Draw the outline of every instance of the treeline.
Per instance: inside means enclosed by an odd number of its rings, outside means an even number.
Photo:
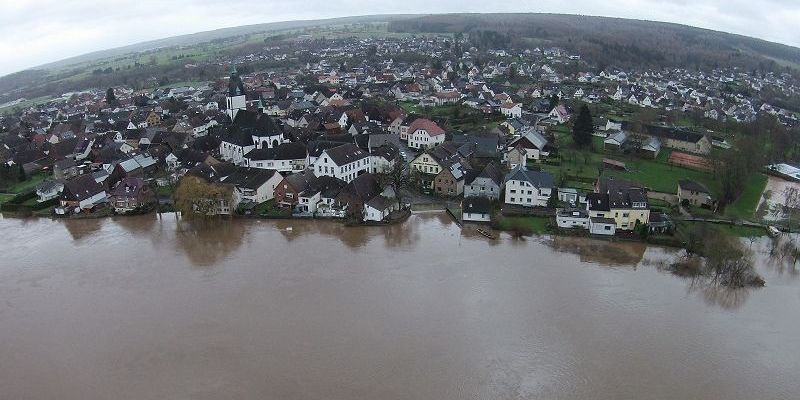
[[[783,60],[793,63],[800,63],[800,49],[747,37],[675,24],[614,18],[547,14],[450,14],[423,16],[391,21],[387,29],[392,32],[419,33],[450,33],[461,32],[477,39],[473,42],[483,49],[505,45],[511,48],[536,44],[547,47],[558,46],[577,53],[596,64],[626,67],[676,67],[698,69],[737,66],[749,71],[772,72],[788,72],[788,68],[781,65],[774,60]],[[491,36],[485,32],[497,32]]]

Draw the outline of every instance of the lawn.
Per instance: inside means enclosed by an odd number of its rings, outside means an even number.
[[[501,217],[499,223],[499,227],[504,230],[512,230],[516,227],[523,227],[530,230],[533,234],[542,234],[547,232],[547,226],[550,218],[545,217],[523,216],[519,217]]]
[[[36,186],[50,176],[49,174],[37,174],[30,176],[28,180],[21,182],[17,183],[9,188],[3,189],[3,192],[11,194],[18,194],[34,190]]]
[[[762,194],[766,186],[768,178],[763,174],[756,174],[750,179],[745,188],[744,192],[740,195],[738,199],[726,207],[725,214],[730,217],[741,219],[752,219],[755,213]]]
[[[638,182],[646,186],[653,191],[671,193],[676,193],[678,182],[683,179],[689,179],[703,184],[711,190],[715,194],[719,193],[720,186],[711,173],[684,168],[655,160],[651,160],[625,157],[619,160],[626,163],[627,171],[604,170],[604,175],[609,176],[614,176]]]
[[[273,217],[286,216],[290,215],[290,211],[287,209],[283,209],[278,206],[276,201],[273,199],[268,201],[258,204],[253,211],[255,215],[266,217]]]
[[[414,102],[408,101],[401,101],[397,104],[402,108],[408,113],[413,113],[418,114],[421,112],[419,108]]]
[[[14,198],[16,196],[13,194],[0,194],[0,204],[7,202]]]
[[[742,226],[722,224],[716,224],[720,232],[731,236],[744,238],[745,237],[758,237],[767,235],[766,229],[759,227]],[[700,224],[705,222],[688,222],[684,221],[679,223],[678,229],[680,230],[693,224]]]

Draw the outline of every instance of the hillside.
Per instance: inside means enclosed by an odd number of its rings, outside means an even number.
[[[781,71],[800,68],[800,49],[793,47],[743,36],[676,24],[615,18],[552,14],[449,14],[420,16],[390,22],[389,30],[394,32],[425,33],[467,33],[496,32],[506,36],[498,38],[497,42],[505,42],[511,46],[549,45],[562,47],[582,55],[587,60],[600,66],[713,68],[720,66],[739,66],[748,70],[771,71]]]
[[[440,15],[389,15],[350,17],[319,20],[281,22],[228,28],[179,36],[86,54],[28,70],[0,77],[0,104],[23,98],[30,100],[86,88],[125,85],[136,87],[153,87],[165,82],[177,82],[215,79],[226,69],[222,66],[229,57],[255,51],[276,34],[289,36],[360,24],[381,24],[383,31],[357,32],[362,35],[462,33],[478,48],[557,46],[578,54],[597,68],[680,67],[691,69],[707,69],[722,66],[738,66],[749,72],[800,72],[800,49],[743,36],[675,24],[614,18],[548,14],[444,14]],[[185,69],[184,64],[199,63],[203,68]]]

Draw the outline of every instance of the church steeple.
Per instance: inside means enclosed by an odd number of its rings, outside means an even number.
[[[245,96],[245,90],[244,85],[239,75],[235,64],[231,63],[231,73],[228,86],[229,86],[229,97],[240,96]]]

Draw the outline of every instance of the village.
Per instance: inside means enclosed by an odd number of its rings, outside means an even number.
[[[467,48],[458,36],[314,39],[300,35],[289,45],[268,45],[248,55],[214,61],[228,72],[214,81],[148,89],[120,86],[67,93],[52,101],[16,109],[0,118],[0,210],[6,213],[72,218],[174,211],[201,217],[224,215],[258,218],[331,218],[354,224],[400,223],[414,210],[446,209],[457,222],[526,234],[555,232],[629,238],[669,237],[682,227],[703,223],[722,224],[734,236],[752,236],[796,228],[800,197],[794,183],[778,194],[766,189],[769,180],[800,181],[800,171],[790,163],[798,158],[798,114],[785,99],[797,98],[800,85],[791,75],[726,69],[708,71],[599,69],[576,55],[557,48],[488,49]],[[740,131],[749,126],[764,127],[766,134],[755,142],[770,144],[757,157]],[[785,100],[772,103],[762,100],[769,94]],[[745,159],[734,167],[730,154]],[[456,58],[449,49],[465,46]],[[765,193],[784,201],[764,201]],[[271,67],[254,69],[267,60]]]

